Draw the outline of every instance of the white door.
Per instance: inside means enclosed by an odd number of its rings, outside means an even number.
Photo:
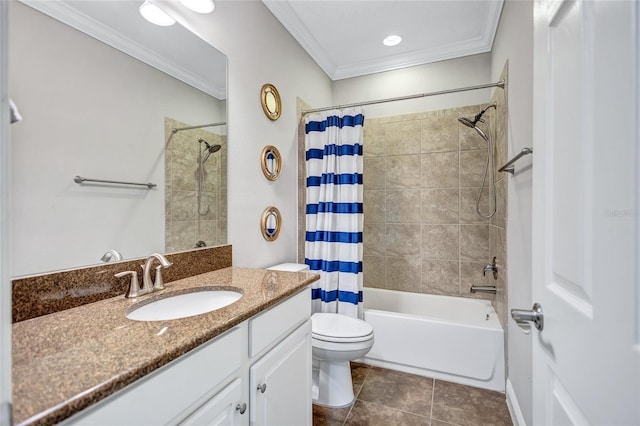
[[[544,312],[544,329],[540,332],[533,331],[533,422],[538,425],[640,425],[640,343],[638,271],[638,128],[640,121],[638,106],[638,3],[634,1],[563,1],[537,0],[534,9],[534,143],[533,172],[533,302],[540,302]]]

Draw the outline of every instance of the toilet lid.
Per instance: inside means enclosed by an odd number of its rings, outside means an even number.
[[[373,333],[373,329],[370,324],[357,318],[353,318],[334,313],[317,313],[312,315],[312,333],[317,336],[323,336],[329,338],[347,339],[352,338],[366,337]]]

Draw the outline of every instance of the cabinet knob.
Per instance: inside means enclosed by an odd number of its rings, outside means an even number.
[[[264,383],[262,384],[257,386],[257,388],[261,393],[265,393],[267,387],[266,383]]]
[[[238,403],[236,407],[236,411],[238,411],[241,415],[245,413],[247,406],[247,404],[245,403]]]

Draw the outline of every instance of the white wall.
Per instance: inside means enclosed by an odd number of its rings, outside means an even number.
[[[333,85],[333,100],[336,105],[419,94],[455,88],[490,83],[491,59],[490,54],[480,54],[461,58],[364,76],[335,81]],[[483,103],[489,101],[491,96],[491,88],[445,95],[441,95],[413,100],[406,100],[365,107],[365,117],[370,118],[382,116],[405,114],[423,111],[442,109]]]
[[[224,107],[215,99],[18,2],[10,2],[10,94],[19,107],[24,120],[11,126],[12,166],[11,187],[11,275],[15,276],[95,263],[109,249],[117,249],[126,257],[143,256],[155,251],[164,251],[164,117],[168,116],[187,123],[200,124],[224,118]],[[76,175],[100,179],[155,183],[159,186],[155,190],[80,186],[71,180]]]
[[[508,94],[508,157],[510,158],[523,148],[533,146],[532,136],[533,26],[533,2],[507,0],[504,6],[500,23],[492,51],[491,75],[495,79],[500,75],[507,60],[509,61]],[[515,308],[530,309],[534,301],[531,298],[531,206],[531,155],[519,161],[516,165],[516,173],[513,177],[508,176],[507,250],[508,254],[508,309]],[[517,327],[513,321],[508,320],[508,378],[512,387],[522,415],[521,421],[531,425],[532,419],[532,340],[533,335],[524,335]]]
[[[201,15],[185,10],[179,2],[164,1],[160,4],[187,27],[227,55],[229,71],[228,86],[228,136],[229,146],[228,169],[228,240],[233,246],[233,264],[237,266],[262,267],[296,259],[296,246],[297,138],[296,96],[312,105],[323,106],[331,103],[331,81],[260,1],[216,1],[216,10],[211,15]],[[259,156],[264,145],[274,145],[281,151],[284,165],[281,177],[272,183],[263,177],[259,163]],[[261,109],[259,98],[261,86],[266,83],[274,83],[282,98],[282,115],[275,123],[267,119]],[[259,227],[261,214],[270,205],[276,206],[283,215],[283,229],[276,242],[267,242],[262,238]]]

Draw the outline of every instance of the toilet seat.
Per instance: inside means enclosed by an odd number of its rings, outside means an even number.
[[[373,336],[373,329],[370,324],[357,318],[353,318],[334,313],[317,313],[311,316],[312,322],[312,338],[327,342],[342,343],[361,342],[370,340]]]

